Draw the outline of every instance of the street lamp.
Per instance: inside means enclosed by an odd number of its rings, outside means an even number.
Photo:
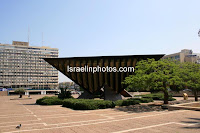
[[[200,31],[199,29],[198,35],[200,38]]]

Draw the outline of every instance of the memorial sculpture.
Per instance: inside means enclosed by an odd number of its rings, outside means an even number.
[[[160,55],[138,55],[116,56],[107,56],[85,57],[80,57],[58,58],[44,58],[44,60],[54,67],[81,87],[85,90],[83,94],[78,97],[81,98],[86,99],[90,99],[94,98],[94,94],[102,92],[103,94],[103,98],[106,100],[111,100],[116,101],[114,100],[122,99],[122,95],[126,97],[131,96],[125,89],[126,86],[120,83],[128,76],[134,74],[134,71],[130,72],[110,72],[106,71],[90,72],[82,72],[78,71],[74,72],[70,72],[69,67],[74,68],[98,67],[106,69],[104,68],[108,67],[110,68],[116,67],[117,71],[121,66],[123,68],[134,67],[138,61],[147,59],[148,58],[153,58],[156,60],[158,60],[164,56],[163,54],[158,54]]]

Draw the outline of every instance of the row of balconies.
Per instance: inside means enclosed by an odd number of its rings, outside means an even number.
[[[32,59],[36,60],[37,59],[41,59],[45,57],[45,58],[48,57],[48,58],[53,57],[58,57],[58,55],[54,55],[44,56],[30,56],[32,55],[26,56],[20,56],[6,55],[0,54],[2,60],[3,59]]]
[[[56,74],[59,72],[56,70],[49,70],[45,69],[47,70],[35,69],[21,69],[23,68],[19,69],[7,68],[8,69],[4,68],[0,68],[0,72],[7,73],[30,73],[45,74]],[[12,69],[14,70],[9,70]]]
[[[57,58],[58,56],[51,55],[49,56],[39,56],[33,57],[35,56],[28,56],[30,57],[26,56],[23,57],[19,56],[15,56],[13,57],[9,55],[2,55],[0,54],[1,59],[11,59],[15,60],[18,59],[26,59],[26,60],[30,59],[34,60],[46,58]]]
[[[12,74],[12,71],[11,73],[7,72],[8,73],[2,72],[0,72],[0,76],[1,75],[7,76],[5,75],[9,76],[16,75],[17,76],[21,76],[19,75],[24,76],[22,75],[26,76],[30,76],[28,75],[33,76],[52,76],[50,77],[56,76],[59,74],[57,73],[52,74],[50,73],[45,74],[43,73],[25,73],[19,72],[21,73],[16,73],[16,72]]]
[[[33,60],[28,59],[30,60],[25,59],[21,59],[20,58],[16,59],[0,59],[1,62],[6,62],[6,63],[10,62],[14,63],[15,62],[34,62],[43,63],[47,63],[41,58],[36,59],[38,60],[32,59]]]
[[[14,45],[10,46],[6,46],[5,44],[4,48],[5,50],[9,50],[16,51],[16,50],[21,51],[25,51],[23,52],[27,51],[25,52],[30,51],[32,52],[33,51],[49,51],[56,52],[59,50],[57,49],[48,49],[40,47],[40,48],[29,47],[25,47],[13,46]]]
[[[54,54],[43,54],[43,53],[37,53],[37,54],[26,54],[26,53],[8,53],[8,52],[1,52],[0,55],[5,55],[8,56],[9,55],[9,56],[16,56],[17,58],[18,56],[32,56],[33,57],[35,56],[35,57],[38,57],[41,56],[41,57],[47,57],[53,55],[53,56],[58,56],[58,54],[54,53]],[[17,55],[17,56],[16,56]]]
[[[45,82],[43,81],[48,82],[57,82],[59,80],[53,80],[51,79],[47,80],[43,80],[41,79],[29,81],[27,80],[13,80],[9,79],[11,80],[2,79],[1,82],[21,82],[19,81],[24,82],[32,83],[35,82]]]
[[[19,75],[11,76],[13,75],[9,76],[4,76],[0,75],[0,78],[4,79],[2,78],[7,79],[13,79],[11,78],[16,79],[20,78],[25,79],[31,79],[29,78],[34,79],[58,79],[58,77],[57,76],[51,77],[53,76],[46,76],[40,77],[38,74],[38,76],[24,75]]]
[[[24,73],[23,74],[19,73],[20,74],[16,73],[12,74],[8,73],[0,73],[0,76],[4,76],[8,77],[15,76],[29,76],[33,77],[31,76],[35,77],[33,76],[46,77],[56,77],[59,75],[57,74],[45,74],[47,75],[43,74],[32,74],[28,73],[30,74],[26,73],[28,74]]]
[[[28,76],[24,77],[26,76],[21,77],[17,76],[19,77],[14,76],[10,77],[0,76],[1,80],[4,80],[2,79],[7,80],[39,80],[37,79],[44,80],[56,80],[59,78],[57,77],[26,77]]]
[[[13,66],[11,65],[23,65],[36,66],[46,66],[44,65],[51,67],[50,65],[45,62],[12,62],[8,61],[6,62],[2,62],[0,63],[1,67],[3,65]]]
[[[40,82],[45,83],[43,82],[50,83],[56,83],[59,82],[54,80],[53,82],[52,80],[46,81],[42,80],[38,81],[34,81],[30,82],[23,81],[19,80],[21,81],[17,80],[19,81],[1,81],[1,83],[30,83],[28,84],[35,83],[42,83]]]
[[[0,55],[0,59],[5,59],[3,60],[7,59],[12,60],[17,60],[21,59],[25,60],[23,59],[30,60],[39,60],[43,59],[43,57],[36,57],[30,56],[32,57],[26,57],[28,56],[22,57],[18,56],[12,57],[8,55],[4,56]],[[52,58],[55,56],[46,56],[45,58],[48,57],[46,58],[51,58],[52,57]]]
[[[12,51],[14,50],[5,50],[1,51],[2,53],[15,54],[44,54],[42,55],[51,54],[58,54],[58,52],[54,52],[50,51],[48,52],[44,51],[46,52],[42,51],[35,51],[23,52],[18,50]]]
[[[1,82],[20,82],[29,83],[42,82],[58,82],[58,80],[36,80],[29,82],[31,81],[21,80],[1,80]]]
[[[13,73],[15,74],[8,73],[4,73],[0,72],[0,75],[7,76],[14,76],[14,75],[18,76],[22,75],[21,76],[25,75],[23,76],[43,76],[48,77],[49,76],[53,77],[59,75],[57,74],[45,74],[31,73]]]
[[[12,83],[9,82],[5,83],[0,83],[0,86],[8,86],[21,85],[38,85],[38,83]],[[39,83],[39,85],[56,85],[59,83],[50,83],[46,82],[48,83]]]
[[[22,64],[16,63],[18,64],[0,64],[0,67],[35,67],[33,68],[38,67],[50,68],[54,68],[55,70],[55,68],[48,65],[39,65],[33,64],[35,65],[27,64],[28,63],[24,64],[26,63]]]
[[[15,59],[11,58],[13,59],[9,58],[3,58],[5,59],[1,58],[0,61],[3,62],[33,62],[31,61],[38,62],[46,62],[41,58],[33,59],[29,59],[17,58]]]
[[[18,71],[12,72],[4,72],[0,71],[0,76],[1,74],[4,75],[41,75],[39,76],[44,75],[45,76],[49,75],[54,76],[58,75],[58,73],[43,73],[45,72],[41,73],[27,72],[22,71],[24,72],[16,72]]]
[[[11,66],[7,67],[3,66],[0,66],[0,69],[3,70],[11,70],[9,69],[18,70],[27,70],[25,71],[32,70],[33,71],[38,70],[51,71],[57,71],[57,70],[50,68],[45,68],[44,66],[40,67],[36,67],[24,66],[20,67],[22,66],[18,67],[15,67]]]
[[[20,75],[18,76],[0,76],[1,80],[0,81],[4,79],[7,80],[12,80],[10,79],[15,80],[20,80],[18,79],[23,80],[36,80],[40,79],[45,80],[56,80],[59,78],[57,77],[52,77],[48,76],[50,77],[46,77],[32,76],[23,76],[25,75],[21,76]]]
[[[10,71],[14,72],[18,71],[27,72],[36,72],[34,71],[38,70],[38,72],[45,72],[52,73],[53,71],[57,71],[55,70],[43,68],[23,68],[25,67],[21,68],[7,67],[8,68],[4,67],[0,67],[1,70],[0,71],[8,71],[12,72]],[[13,70],[10,70],[11,69]]]
[[[38,55],[32,54],[23,54],[9,53],[0,53],[0,55],[9,58],[7,57],[19,58],[17,57],[31,58],[45,57],[56,56],[58,56],[58,54],[52,54],[46,55],[42,54]]]
[[[0,65],[6,65],[10,66],[15,65],[28,65],[37,66],[35,65],[40,66],[42,65],[43,66],[47,65],[45,66],[51,67],[53,67],[45,62],[33,62],[35,61],[29,62],[23,62],[17,61],[19,62],[13,62],[9,61],[3,62],[1,60]]]
[[[44,51],[46,52],[42,51],[30,51],[26,52],[28,51],[24,52],[23,50],[23,52],[19,50],[13,50],[15,51],[11,50],[3,50],[2,53],[5,54],[3,53],[8,54],[40,54],[44,55],[49,54],[58,54],[58,52],[56,52],[50,51],[48,52]]]
[[[37,68],[49,69],[56,70],[55,68],[47,66],[48,65],[36,65],[22,64],[14,64],[10,65],[6,64],[1,65],[0,63],[0,68],[20,68],[18,67],[23,68],[34,68],[32,69]]]
[[[44,53],[58,53],[58,50],[54,50],[50,49],[49,50],[39,49],[35,50],[37,49],[28,48],[24,49],[23,47],[23,49],[17,48],[13,48],[11,49],[7,48],[2,51],[14,52],[18,52],[22,53],[20,52],[25,53],[35,53],[35,52],[39,53],[43,52]]]
[[[41,68],[35,68],[31,69],[19,68],[16,69],[12,68],[12,69],[14,70],[10,70],[11,68],[4,68],[0,67],[1,70],[0,71],[4,72],[3,71],[5,72],[8,71],[12,72],[10,71],[17,72],[29,72],[27,71],[32,72],[36,72],[34,71],[41,72],[47,72],[52,73],[53,71],[57,71],[56,70]]]
[[[49,78],[58,77],[58,75],[44,75],[34,74],[30,75],[26,74],[11,74],[13,75],[9,74],[4,74],[0,73],[0,77],[24,77],[22,78],[29,77],[39,77],[43,78],[44,77]]]
[[[59,80],[35,80],[30,82],[26,80],[1,80],[1,82],[24,82],[28,83],[41,82],[57,82]]]
[[[10,68],[0,68],[0,72],[2,72],[7,73],[5,72],[12,73],[16,73],[14,72],[21,73],[28,73],[26,72],[31,73],[46,74],[53,74],[51,73],[55,74],[59,72],[56,70],[49,70],[45,69],[47,70],[35,69],[36,68],[32,69],[26,69],[20,68],[16,69]],[[14,70],[9,70],[12,69]]]

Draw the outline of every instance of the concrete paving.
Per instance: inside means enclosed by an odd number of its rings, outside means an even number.
[[[52,106],[41,106],[35,104],[36,99],[44,96],[38,95],[32,95],[32,99],[22,100],[9,100],[18,96],[0,96],[0,132],[5,133],[16,133],[20,132],[41,133],[74,133],[78,132],[83,133],[127,133],[131,132],[138,133],[177,133],[188,133],[186,132],[199,133],[200,131],[200,112],[196,111],[185,110],[167,111],[161,111],[147,112],[135,113],[131,112],[121,111],[117,109],[109,109],[82,111],[77,111],[62,107],[58,105]],[[16,129],[16,126],[22,123],[22,127],[20,129]]]

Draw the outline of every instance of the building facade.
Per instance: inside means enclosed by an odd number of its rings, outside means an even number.
[[[80,86],[77,84],[73,82],[60,82],[59,84],[59,88],[66,88],[73,89],[80,90]]]
[[[176,53],[164,56],[163,58],[166,59],[167,58],[171,58],[177,60],[181,62],[191,62],[200,64],[200,54],[198,53],[193,53],[193,51],[188,49],[185,49],[181,50],[181,52]]]
[[[57,58],[58,56],[58,49],[56,48],[44,47],[45,46],[39,47],[29,46],[29,42],[25,42],[13,41],[12,45],[10,44],[0,44],[0,87],[5,88],[19,88],[24,87],[22,88],[37,89],[53,89],[57,88],[58,84],[58,71],[53,67],[43,60],[43,58]]]

